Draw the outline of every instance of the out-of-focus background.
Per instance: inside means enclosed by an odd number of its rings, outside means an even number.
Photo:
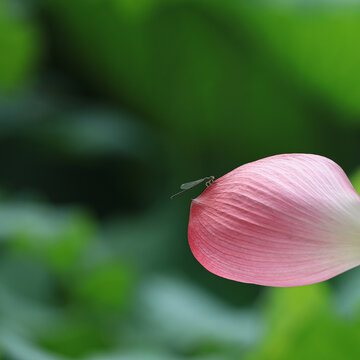
[[[283,0],[261,1],[225,0],[0,0],[0,360],[219,360],[358,359],[360,355],[360,272],[356,269],[323,284],[291,289],[280,289],[237,283],[214,276],[199,265],[190,252],[187,242],[187,225],[190,201],[203,191],[198,188],[173,201],[168,200],[181,183],[212,175],[219,177],[244,163],[277,153],[306,152],[328,156],[340,164],[360,190],[359,155],[360,117],[360,5],[354,0]]]

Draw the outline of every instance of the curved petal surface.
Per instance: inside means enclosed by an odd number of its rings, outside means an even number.
[[[188,231],[189,244],[195,257],[206,269],[219,276],[237,281],[272,286],[297,286],[310,284],[326,280],[360,264],[360,198],[342,169],[331,160],[321,156],[308,154],[285,154],[270,157],[243,165],[218,179],[197,198],[192,201]]]

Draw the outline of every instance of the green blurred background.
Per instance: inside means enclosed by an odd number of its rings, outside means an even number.
[[[332,0],[290,0],[254,1],[232,0],[0,0],[0,360],[7,360],[235,360],[360,359],[360,271],[356,269],[323,284],[300,288],[276,289],[238,283],[216,277],[201,267],[192,256],[187,243],[187,224],[190,202],[202,189],[196,189],[173,202],[168,199],[181,183],[210,175],[219,177],[243,163],[279,153],[302,152],[322,154],[338,162],[352,178],[355,186],[360,190],[359,153],[360,119],[360,3],[356,1]]]

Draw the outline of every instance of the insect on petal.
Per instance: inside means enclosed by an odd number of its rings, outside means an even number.
[[[331,160],[321,156],[308,154],[285,154],[270,157],[241,166],[218,179],[198,197],[192,201],[188,231],[189,244],[196,259],[209,271],[219,276],[241,282],[272,286],[297,286],[315,283],[329,279],[360,264],[360,198],[342,169]]]

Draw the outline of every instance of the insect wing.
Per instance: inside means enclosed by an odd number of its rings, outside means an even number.
[[[185,183],[180,186],[180,189],[184,190],[188,190],[206,181],[207,178],[203,178],[203,179],[196,180],[191,182]]]

